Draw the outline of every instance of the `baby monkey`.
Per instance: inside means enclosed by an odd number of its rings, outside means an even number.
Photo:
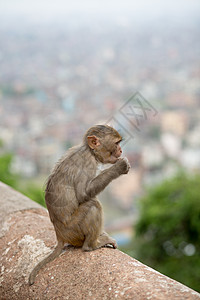
[[[45,192],[45,199],[51,221],[53,223],[58,243],[53,252],[38,264],[34,268],[29,277],[29,285],[32,285],[39,270],[45,265],[59,256],[63,249],[65,243],[78,247],[82,247],[82,251],[91,251],[111,244],[112,248],[117,248],[117,244],[115,240],[108,235],[103,229],[103,218],[102,207],[96,196],[105,189],[106,186],[114,179],[118,178],[120,175],[128,173],[130,166],[126,158],[120,158],[122,151],[120,145],[122,138],[118,132],[113,128],[107,125],[97,125],[89,129],[84,136],[83,143],[68,150],[56,165],[53,170],[48,179]],[[113,164],[96,176],[97,167],[98,163],[108,164],[107,163]]]

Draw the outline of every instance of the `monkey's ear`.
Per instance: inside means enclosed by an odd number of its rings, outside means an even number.
[[[99,138],[94,135],[92,136],[88,136],[87,138],[88,144],[91,149],[94,149],[100,145],[100,143]]]

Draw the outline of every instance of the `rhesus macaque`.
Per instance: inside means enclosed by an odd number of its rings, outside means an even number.
[[[56,165],[48,179],[45,192],[45,199],[50,218],[54,226],[58,243],[54,251],[36,266],[31,273],[29,279],[29,285],[33,284],[37,273],[44,265],[58,257],[62,251],[65,243],[78,247],[82,247],[82,251],[91,251],[109,245],[117,249],[117,244],[115,240],[108,235],[103,229],[103,224],[102,207],[96,196],[105,189],[110,182],[123,174],[127,174],[129,170],[130,166],[126,158],[120,158],[122,151],[120,146],[121,136],[116,130],[109,126],[105,125],[97,125],[89,129],[84,136],[83,143],[68,150]],[[97,166],[98,162],[103,163],[110,163],[113,165],[96,176]]]

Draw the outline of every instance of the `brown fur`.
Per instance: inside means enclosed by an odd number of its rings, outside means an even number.
[[[42,266],[59,256],[65,243],[78,247],[82,247],[83,251],[91,251],[109,244],[116,248],[117,246],[116,241],[103,231],[103,216],[101,204],[96,197],[112,180],[117,178],[122,174],[128,174],[129,166],[127,159],[119,158],[121,151],[119,144],[121,137],[118,132],[111,127],[103,125],[98,125],[89,129],[84,137],[83,144],[70,149],[66,153],[56,165],[48,179],[45,194],[45,199],[50,218],[54,226],[58,242],[58,244],[54,251],[34,268],[29,277],[29,284],[33,284],[37,273]],[[98,162],[111,162],[113,165],[96,176],[97,166]]]

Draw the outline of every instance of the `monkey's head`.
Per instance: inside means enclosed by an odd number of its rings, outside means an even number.
[[[113,128],[107,125],[96,125],[98,126],[91,127],[87,132],[85,136],[84,141],[89,147],[93,154],[97,160],[98,161],[102,163],[109,163],[114,164],[118,159],[121,156],[122,152],[120,144],[122,138],[118,132]]]

